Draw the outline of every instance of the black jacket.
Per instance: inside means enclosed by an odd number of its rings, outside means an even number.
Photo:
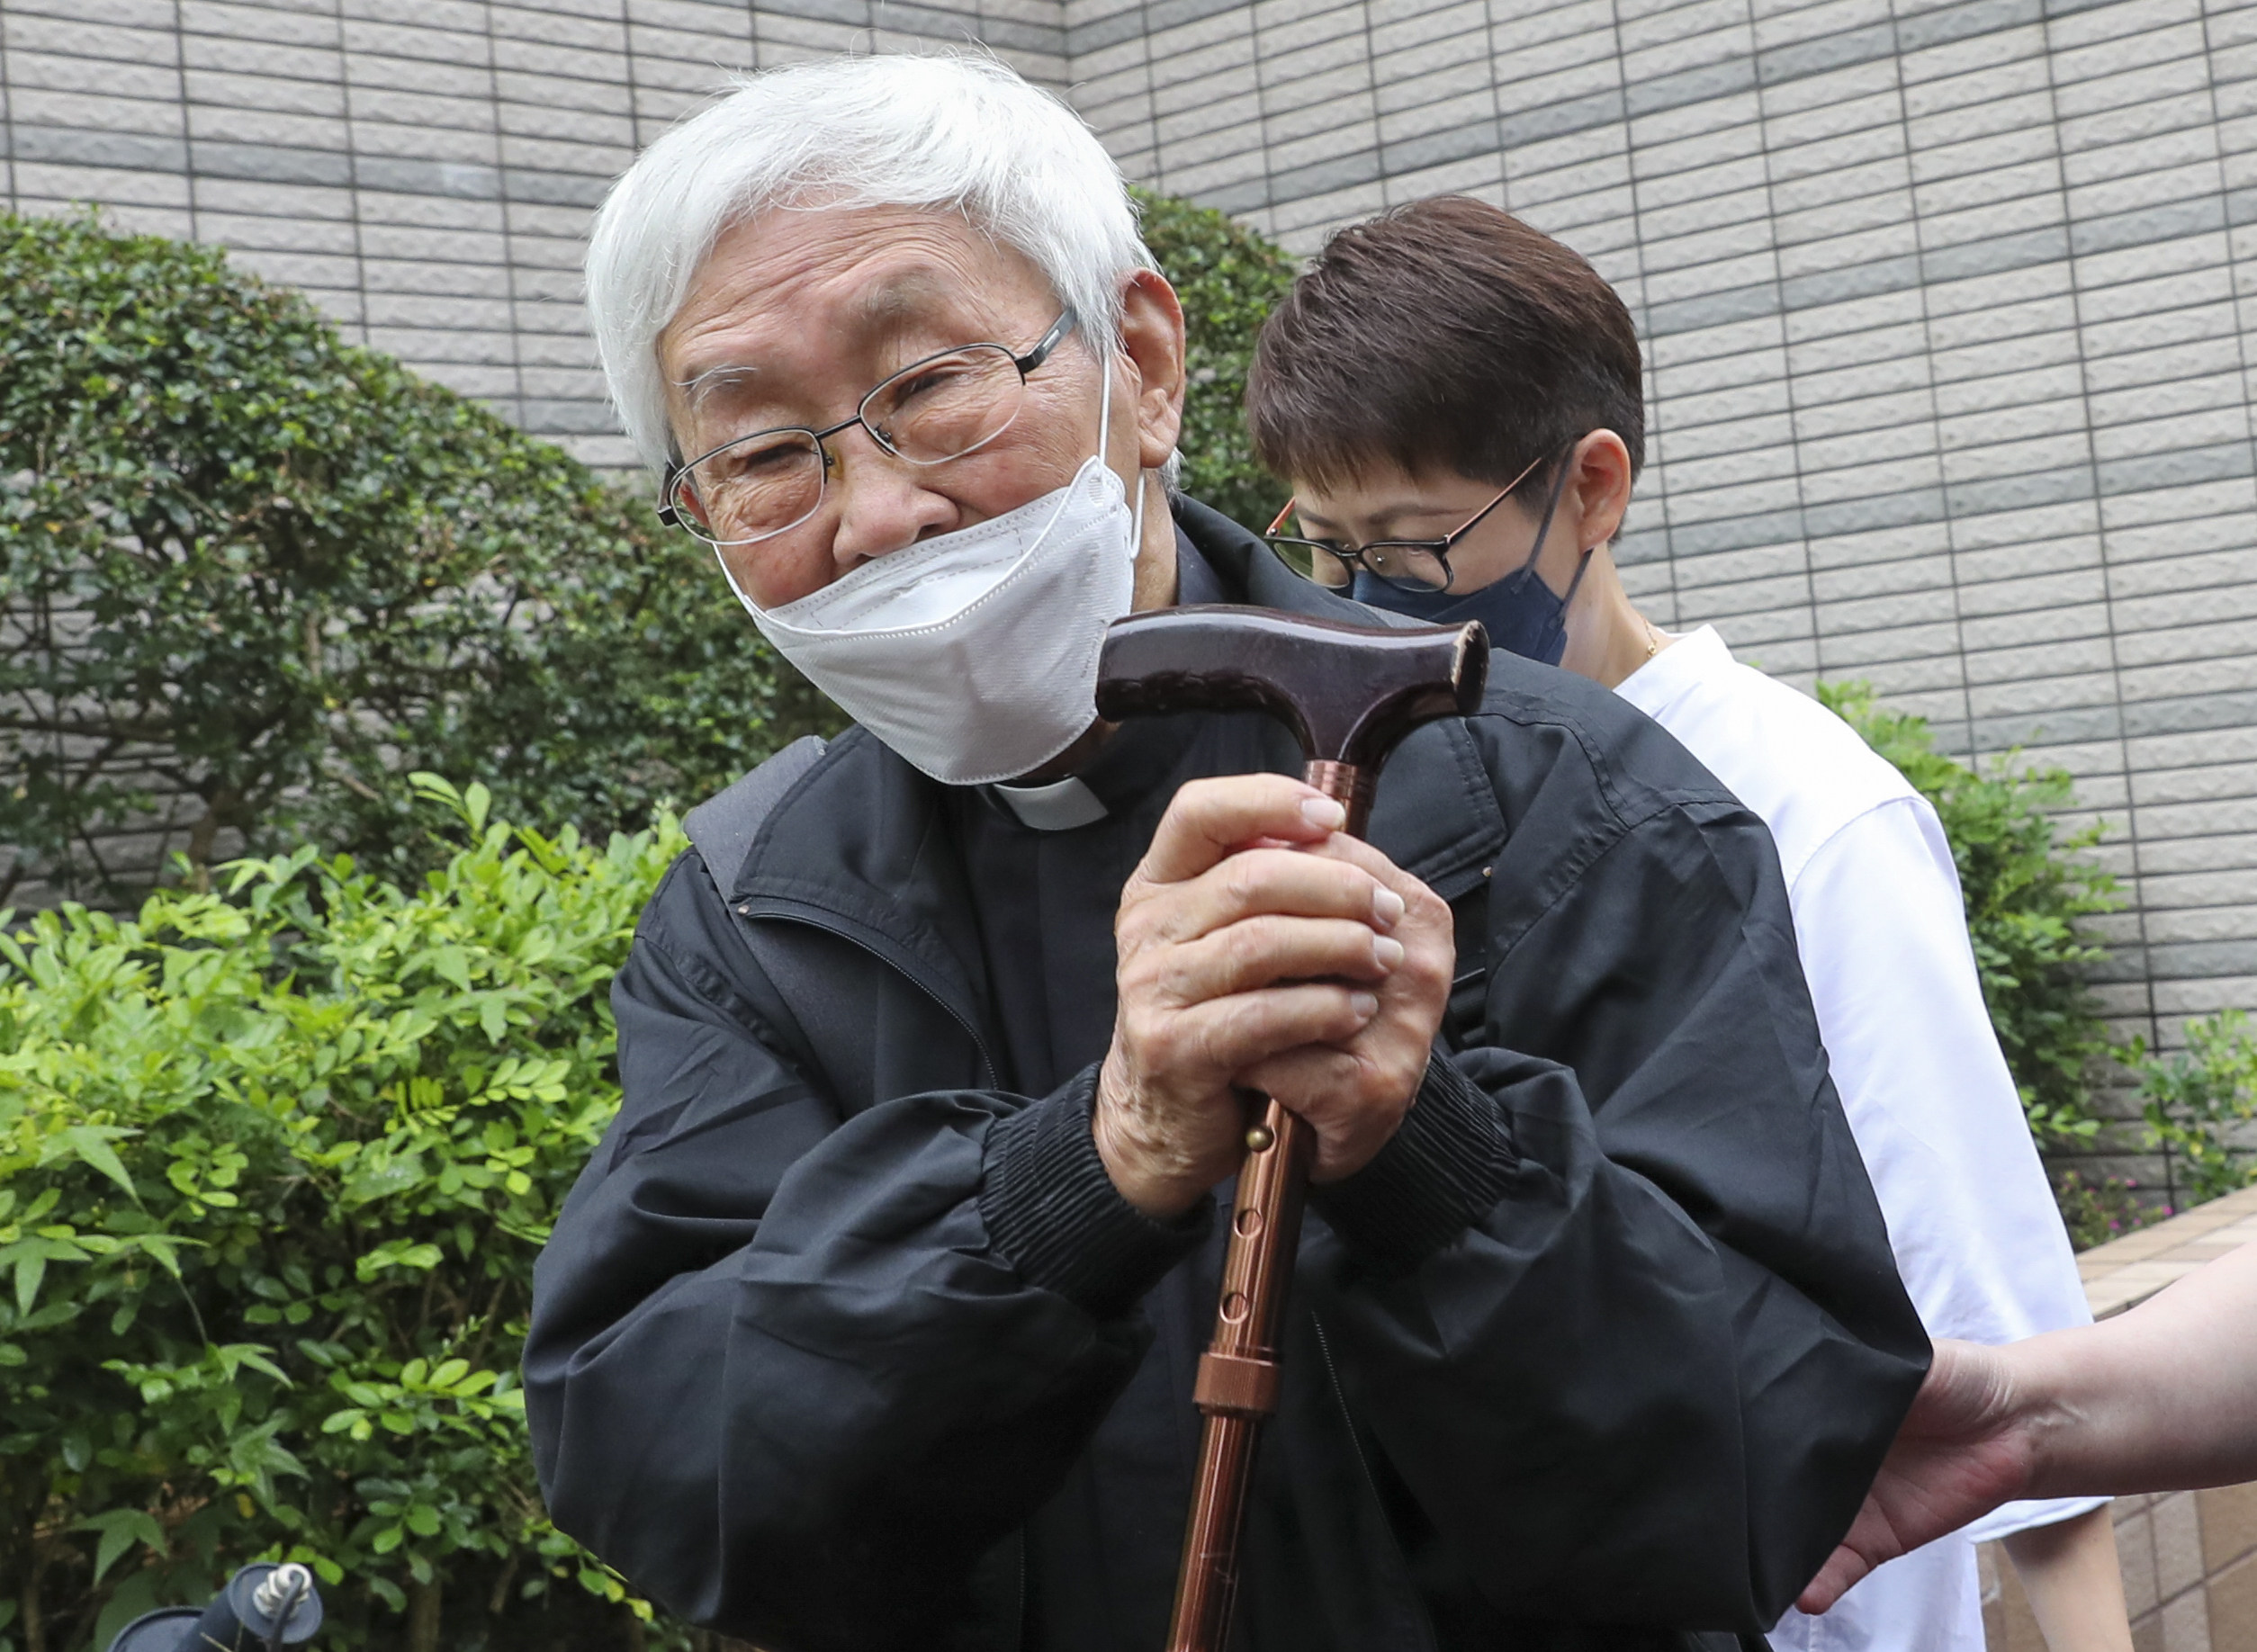
[[[1500,653],[1482,714],[1416,733],[1386,769],[1370,837],[1458,909],[1466,992],[1406,1126],[1365,1171],[1315,1199],[1296,1274],[1281,1412],[1264,1437],[1234,1641],[1256,1652],[1727,1647],[1771,1625],[1843,1532],[1926,1367],[1928,1342],[1896,1278],[1881,1218],[1825,1069],[1768,832],[1657,725],[1595,685]],[[1088,1136],[1093,1072],[1039,1097],[999,1087],[990,983],[940,789],[859,729],[841,737],[780,802],[725,893],[694,852],[669,871],[614,989],[625,1102],[540,1258],[525,1377],[540,1476],[556,1521],[672,1612],[782,1651],[1040,1648],[1040,1652],[1158,1652],[1191,1473],[1191,1370],[1210,1326],[1219,1223],[1153,1224],[1115,1195]],[[1341,613],[1221,516],[1185,503],[1178,520],[1235,595],[1277,607]]]

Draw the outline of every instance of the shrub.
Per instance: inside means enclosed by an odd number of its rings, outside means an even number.
[[[1279,486],[1254,461],[1244,415],[1245,382],[1260,326],[1292,284],[1294,264],[1281,248],[1218,211],[1137,190],[1145,242],[1182,299],[1186,319],[1188,388],[1182,439],[1183,491],[1256,531],[1267,524],[1285,500]]]
[[[2198,1204],[2251,1184],[2257,1172],[2234,1135],[2257,1116],[2257,1048],[2242,1011],[2228,1010],[2210,1018],[2186,1022],[2187,1046],[2166,1058],[2148,1052],[2136,1037],[2122,1055],[2138,1077],[2151,1143],[2171,1154],[2182,1204]]]
[[[2054,1178],[2054,1194],[2073,1249],[2080,1252],[2142,1229],[2175,1215],[2174,1208],[2146,1194],[2136,1179],[2090,1179],[2073,1170],[2061,1172]]]
[[[2118,907],[2114,877],[2082,857],[2100,835],[2097,828],[2064,834],[2052,813],[2070,801],[2072,781],[2064,770],[2021,768],[2011,754],[1970,768],[1936,750],[1927,720],[1884,709],[1867,684],[1819,684],[1820,700],[1842,716],[1935,807],[1954,854],[1984,998],[2031,1127],[2041,1146],[2089,1142],[2098,1131],[2089,1089],[2094,1064],[2113,1051],[2087,983],[2090,969],[2105,953],[2079,932],[2082,920]]]
[[[13,1652],[82,1650],[153,1603],[202,1600],[230,1567],[260,1557],[304,1559],[326,1584],[331,1638],[355,1648],[391,1642],[404,1612],[411,1652],[445,1645],[464,1648],[618,1641],[622,1591],[546,1523],[532,1475],[516,1381],[535,1252],[618,1100],[607,989],[655,878],[684,841],[671,818],[598,849],[568,828],[553,839],[494,822],[483,786],[460,795],[424,777],[419,788],[460,816],[452,852],[419,888],[402,890],[312,849],[232,867],[223,893],[158,892],[130,920],[69,906],[0,939],[0,1647]]]
[[[417,865],[426,845],[398,777],[413,768],[485,774],[511,817],[572,823],[595,835],[646,820],[655,800],[701,798],[788,737],[827,719],[824,704],[772,656],[716,579],[709,551],[655,525],[648,507],[463,397],[420,381],[388,357],[347,346],[305,299],[232,268],[219,249],[103,231],[95,220],[0,217],[0,842],[19,849],[14,871],[0,866],[0,901],[30,863],[75,892],[112,902],[135,896],[134,876],[103,861],[95,831],[140,815],[157,789],[185,792],[200,805],[185,849],[200,876],[229,827],[261,853],[303,837],[396,871]]]

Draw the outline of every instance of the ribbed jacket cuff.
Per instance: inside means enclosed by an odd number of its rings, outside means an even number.
[[[992,1242],[1030,1284],[1063,1295],[1101,1319],[1125,1313],[1205,1237],[1212,1221],[1212,1200],[1201,1199],[1183,1217],[1164,1223],[1144,1215],[1121,1197],[1105,1169],[1092,1131],[1098,1069],[1093,1066],[1046,1098],[993,1125],[986,1135],[979,1208]]]
[[[1414,1102],[1393,1137],[1362,1170],[1337,1183],[1311,1189],[1311,1201],[1342,1241],[1368,1259],[1393,1270],[1408,1270],[1447,1244],[1496,1206],[1506,1191],[1516,1158],[1495,1101],[1442,1055],[1433,1056]]]

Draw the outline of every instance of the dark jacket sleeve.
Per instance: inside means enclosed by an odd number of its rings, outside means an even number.
[[[700,864],[686,857],[661,884],[614,990],[625,1102],[571,1197],[537,1264],[525,1387],[540,1478],[556,1523],[688,1620],[793,1649],[930,1647],[932,1625],[965,1617],[967,1577],[1053,1488],[1140,1358],[1149,1330],[1128,1308],[1200,1238],[1208,1209],[1176,1227],[1151,1222],[1118,1198],[1089,1139],[1090,1073],[1039,1100],[976,1090],[894,1099],[848,1118],[796,1072],[750,996],[758,971]],[[733,945],[728,974],[712,962]]]
[[[1927,1366],[1929,1343],[1897,1279],[1880,1213],[1826,1071],[1769,832],[1648,725],[1620,739],[1689,783],[1674,795],[1600,786],[1566,799],[1502,799],[1522,820],[1491,875],[1488,1042],[1436,1059],[1405,1127],[1367,1169],[1316,1199],[1334,1237],[1302,1272],[1401,1507],[1405,1537],[1427,1577],[1459,1579],[1470,1613],[1756,1631],[1772,1625],[1846,1529]],[[1553,806],[1611,816],[1572,831],[1534,829]],[[1587,864],[1569,864],[1551,848],[1597,844]]]

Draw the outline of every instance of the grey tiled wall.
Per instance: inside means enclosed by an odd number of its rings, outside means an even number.
[[[1621,288],[1649,341],[1655,443],[1622,557],[1663,623],[1716,622],[1743,655],[1793,678],[1866,678],[1964,750],[2024,749],[2070,768],[2136,903],[2110,930],[2121,948],[2110,1000],[2129,1025],[2257,999],[2257,517],[2244,293],[2257,232],[2257,7],[2187,0],[762,0],[751,7],[692,0],[337,0],[276,6],[176,0],[0,0],[0,184],[24,208],[100,200],[119,221],[231,243],[253,266],[309,288],[355,333],[603,463],[621,462],[576,309],[580,235],[609,175],[728,69],[855,47],[977,39],[1075,101],[1136,177],[1228,210],[1306,252],[1335,225],[1389,203],[1449,189],[1493,199],[1578,247]]]

